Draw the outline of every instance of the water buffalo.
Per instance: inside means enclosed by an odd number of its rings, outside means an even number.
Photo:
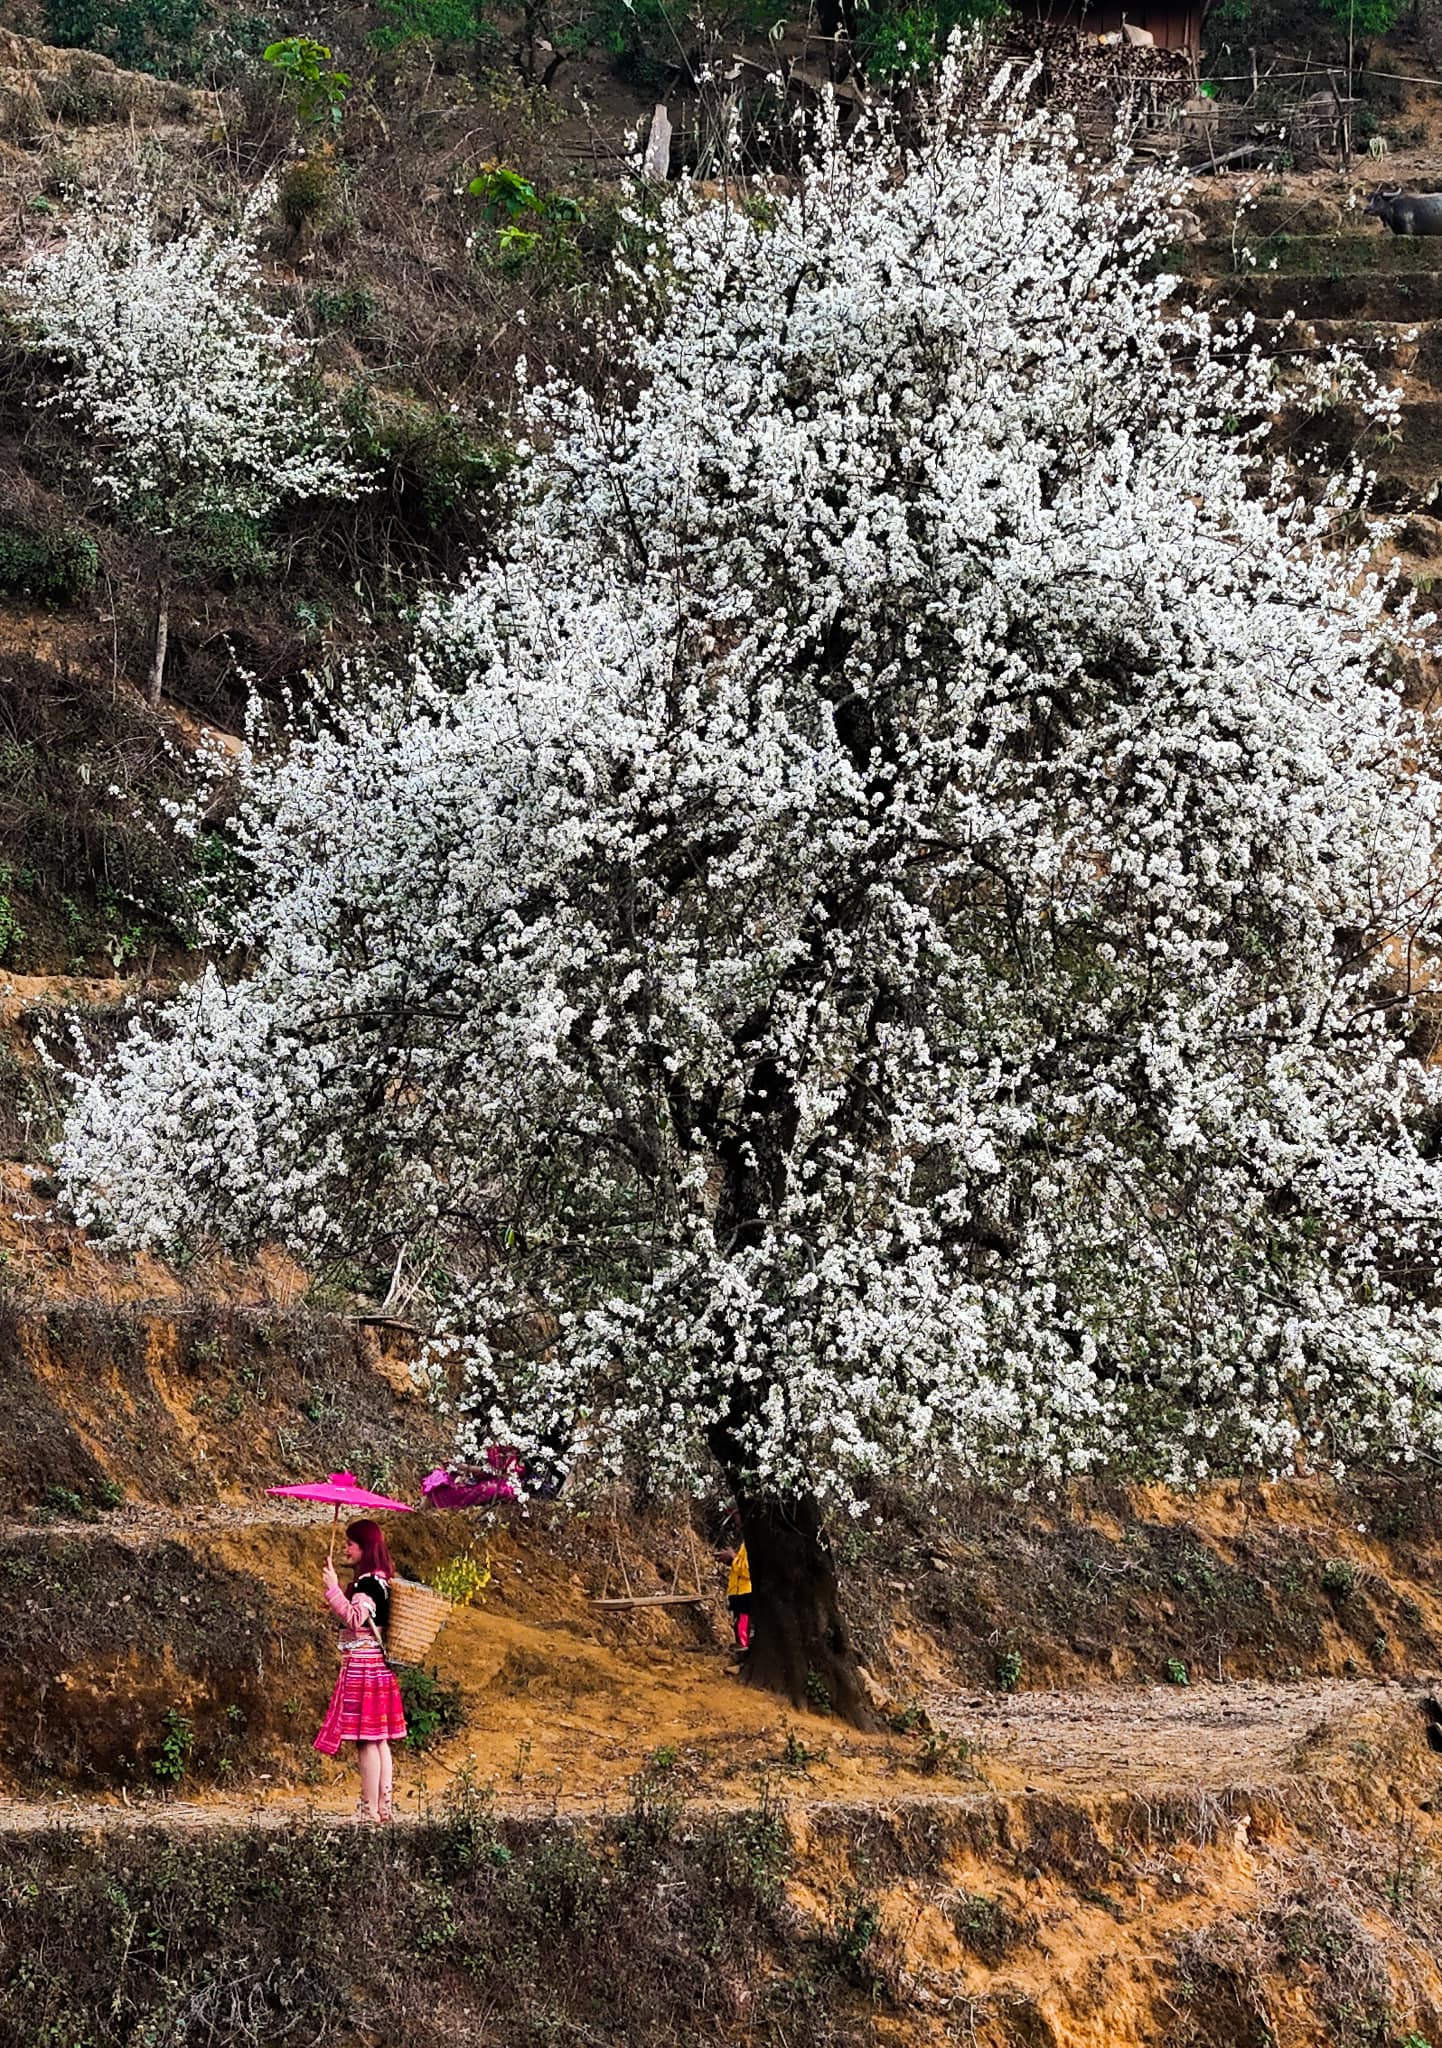
[[[1399,187],[1380,187],[1372,195],[1365,210],[1366,216],[1379,218],[1394,234],[1412,236],[1442,236],[1442,193],[1422,194],[1402,191]]]

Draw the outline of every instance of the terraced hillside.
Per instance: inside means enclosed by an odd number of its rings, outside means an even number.
[[[1191,206],[1200,235],[1177,253],[1190,291],[1219,315],[1249,316],[1255,341],[1287,363],[1315,361],[1338,349],[1361,354],[1401,395],[1396,428],[1381,434],[1353,407],[1342,405],[1299,428],[1282,444],[1292,456],[1338,465],[1357,452],[1376,477],[1373,502],[1382,510],[1411,512],[1401,543],[1415,581],[1425,592],[1442,533],[1428,504],[1442,479],[1442,241],[1397,237],[1364,217],[1365,181],[1323,178],[1291,181],[1292,191],[1263,186],[1240,212],[1238,191],[1217,192],[1215,180],[1196,188]]]

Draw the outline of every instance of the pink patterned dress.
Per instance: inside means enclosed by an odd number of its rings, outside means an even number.
[[[348,1595],[335,1588],[327,1589],[326,1600],[340,1624],[341,1668],[326,1716],[313,1744],[315,1749],[331,1757],[338,1754],[342,1741],[392,1741],[404,1739],[407,1732],[399,1686],[385,1659],[378,1636],[389,1611],[389,1586],[383,1577],[364,1573],[353,1582]]]

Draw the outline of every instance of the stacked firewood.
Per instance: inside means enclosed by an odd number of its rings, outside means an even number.
[[[1131,42],[1124,33],[1102,38],[1070,26],[1029,22],[1015,25],[1005,40],[1005,55],[1019,62],[1041,59],[1038,95],[1052,108],[1084,118],[1131,110],[1138,116],[1159,118],[1190,101],[1196,90],[1194,53]]]

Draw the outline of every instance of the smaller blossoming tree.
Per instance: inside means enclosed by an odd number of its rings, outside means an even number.
[[[162,561],[149,698],[157,703],[163,682],[176,551],[198,522],[223,514],[259,519],[285,499],[333,495],[364,482],[327,407],[302,388],[310,351],[288,320],[265,309],[250,234],[263,194],[232,233],[195,223],[169,241],[159,237],[147,206],[121,212],[91,204],[73,223],[62,247],[39,253],[6,281],[22,336],[37,351],[63,365],[64,382],[54,402],[85,431],[92,479],[117,512],[157,542]]]

